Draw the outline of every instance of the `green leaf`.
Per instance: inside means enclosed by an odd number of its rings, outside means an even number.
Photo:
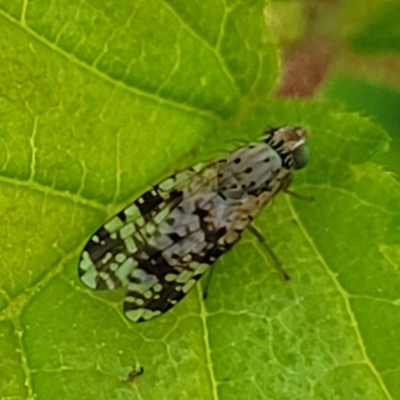
[[[15,2],[0,0],[1,37],[0,42],[0,187],[0,227],[4,237],[1,248],[0,331],[0,398],[10,399],[154,399],[256,399],[392,399],[399,398],[400,331],[398,266],[400,255],[400,190],[398,182],[374,160],[388,147],[389,138],[380,128],[354,114],[346,114],[336,106],[265,99],[277,79],[277,56],[264,20],[262,1],[216,2],[204,1],[189,7],[182,1],[101,2],[56,1]],[[240,143],[256,139],[267,124],[301,124],[310,130],[311,164],[295,175],[293,190],[315,196],[312,203],[281,194],[254,222],[283,263],[291,279],[284,281],[261,244],[249,234],[217,263],[207,302],[202,300],[200,285],[170,312],[148,323],[131,324],[122,316],[121,304],[125,291],[97,292],[84,287],[77,276],[78,257],[89,236],[110,216],[168,174],[192,164],[195,159],[211,159]],[[125,379],[139,365],[145,373],[128,383]]]
[[[366,8],[364,0],[354,0],[350,2],[346,2],[341,10],[341,15],[342,33],[349,45],[354,49],[360,52],[369,53],[400,53],[400,31],[398,22],[398,18],[400,11],[400,4],[392,0],[370,0]]]
[[[346,105],[347,110],[357,111],[368,116],[385,128],[392,138],[390,149],[391,150],[383,154],[378,154],[378,160],[384,165],[393,170],[396,175],[400,175],[400,160],[399,156],[400,148],[400,139],[398,105],[400,102],[400,92],[384,84],[369,81],[353,75],[340,73],[335,73],[326,81],[319,93],[325,98],[341,101]]]

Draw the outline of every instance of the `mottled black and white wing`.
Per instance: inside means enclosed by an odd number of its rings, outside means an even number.
[[[172,191],[167,195],[155,187],[117,214],[97,231],[88,241],[82,253],[79,269],[79,275],[83,283],[89,287],[98,290],[109,290],[128,285],[131,274],[138,265],[137,257],[141,252],[144,245],[156,227],[156,220],[165,217],[180,201],[180,192]]]
[[[167,311],[184,297],[208,268],[240,238],[240,234],[243,228],[230,232],[231,228],[237,223],[236,211],[225,205],[225,200],[214,191],[209,190],[205,192],[192,193],[188,195],[183,194],[180,202],[157,227],[157,234],[153,235],[142,247],[141,254],[137,260],[139,264],[137,269],[132,272],[124,305],[125,314],[131,320],[137,322],[148,320]]]
[[[215,242],[216,236],[207,235],[211,245],[203,246],[206,235],[202,230],[204,212],[198,207],[203,203],[207,193],[212,193],[212,198],[217,195],[211,190],[216,183],[218,164],[214,163],[203,169],[201,164],[173,176],[154,187],[116,215],[91,237],[83,250],[79,267],[79,275],[83,283],[91,288],[99,290],[110,290],[125,285],[128,289],[124,305],[125,314],[130,320],[137,321],[146,320],[167,310],[187,293],[196,280],[202,275],[212,261],[208,261],[218,250]]]

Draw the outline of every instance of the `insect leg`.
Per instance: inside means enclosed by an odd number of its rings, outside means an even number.
[[[309,195],[305,195],[299,194],[290,190],[289,189],[292,179],[292,175],[289,174],[288,176],[283,179],[282,184],[282,191],[294,197],[304,201],[309,201],[309,202],[314,200],[314,197]]]
[[[214,266],[212,266],[209,271],[206,277],[205,282],[203,289],[203,299],[206,300],[208,296],[209,289],[211,281],[211,277],[212,277],[214,269]]]
[[[314,200],[314,197],[311,195],[305,195],[294,192],[290,190],[286,189],[284,192],[296,198],[301,200],[310,202]]]
[[[265,239],[260,233],[253,225],[249,224],[248,227],[249,231],[255,236],[267,251],[281,274],[285,280],[289,280],[290,278],[283,266],[283,265],[279,259],[273,251],[267,244],[265,241]]]
[[[288,189],[292,181],[292,176],[293,175],[289,174],[282,180],[282,184],[281,189],[283,192],[293,196],[293,197],[297,198],[301,200],[308,201],[313,201],[314,199],[314,197],[312,196],[299,194]]]

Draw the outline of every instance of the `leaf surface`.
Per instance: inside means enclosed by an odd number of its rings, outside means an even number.
[[[337,107],[286,101],[275,102],[266,99],[277,78],[277,56],[263,17],[264,1],[202,2],[189,9],[184,1],[139,1],[117,5],[103,1],[14,2],[1,0],[0,77],[0,199],[2,243],[0,305],[0,397],[6,399],[111,399],[238,399],[339,399],[399,399],[400,327],[398,266],[400,255],[400,190],[398,182],[376,162],[374,156],[388,148],[389,137],[376,126],[354,114],[346,114]],[[258,241],[247,232],[237,246],[217,263],[207,302],[203,302],[199,285],[174,310],[151,322],[133,325],[124,319],[121,308],[124,291],[101,293],[83,287],[77,275],[78,257],[88,237],[113,214],[167,174],[191,165],[195,159],[211,159],[242,143],[257,139],[266,125],[301,124],[313,133],[309,140],[311,155],[309,167],[295,174],[293,189],[316,198],[307,203],[281,194],[254,222],[285,266],[291,281],[285,282]],[[144,366],[144,374],[127,383],[125,379],[136,366]]]

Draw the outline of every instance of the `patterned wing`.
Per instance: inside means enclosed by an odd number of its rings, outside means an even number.
[[[220,161],[206,165],[205,169],[201,164],[171,177],[147,192],[117,214],[91,237],[83,250],[79,267],[79,275],[83,283],[92,289],[101,290],[109,290],[126,285],[128,289],[124,304],[124,310],[128,319],[137,322],[147,320],[168,310],[182,298],[218,256],[229,248],[225,243],[218,243],[218,239],[225,234],[226,230],[214,225],[215,218],[212,214],[215,207],[215,199],[223,200],[215,192]]]
[[[236,232],[232,235],[227,236],[228,227],[225,216],[222,220],[222,224],[218,223],[216,212],[231,214],[231,208],[224,207],[224,201],[216,192],[204,192],[184,197],[179,205],[170,212],[167,218],[158,227],[157,235],[153,235],[142,248],[138,267],[132,272],[124,305],[124,310],[127,318],[135,322],[146,321],[167,311],[185,296],[196,282],[216,259],[230,248],[240,238],[240,233]],[[237,220],[231,215],[232,219]]]
[[[189,181],[193,190],[198,190],[197,187],[206,184],[206,181],[192,178],[203,165],[199,165],[172,176],[159,185],[155,186],[117,214],[97,231],[89,240],[83,250],[78,270],[79,277],[85,285],[95,290],[109,290],[128,285],[130,276],[139,263],[141,252],[151,236],[156,233],[157,227],[182,200],[182,191],[181,187],[187,185]]]

